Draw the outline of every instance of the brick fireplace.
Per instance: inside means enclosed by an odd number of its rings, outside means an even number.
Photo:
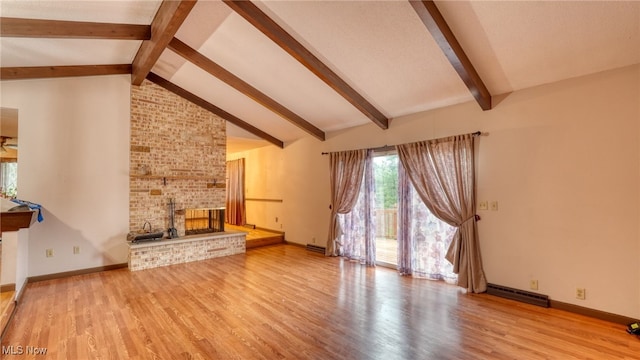
[[[150,82],[145,80],[141,86],[132,86],[131,96],[130,201],[130,231],[140,230],[146,221],[150,222],[153,228],[168,229],[169,222],[167,202],[173,198],[176,203],[175,227],[179,236],[185,236],[185,209],[221,208],[225,206],[226,148],[226,124],[224,120],[194,104]]]
[[[180,237],[176,240],[167,240],[146,244],[130,244],[130,269],[141,269],[169,264],[173,258],[189,261],[244,252],[244,235],[220,233],[217,237],[197,235],[185,237],[187,228],[185,217],[188,209],[219,209],[225,207],[226,149],[226,122],[221,118],[145,79],[141,86],[131,86],[130,177],[129,231],[134,232],[141,231],[145,222],[149,222],[153,230],[167,230],[170,226],[168,205],[171,198],[175,203],[174,227]],[[224,218],[216,217],[216,229],[224,231]]]

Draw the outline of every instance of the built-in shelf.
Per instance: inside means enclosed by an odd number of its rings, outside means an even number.
[[[207,181],[210,188],[226,188],[226,180],[215,179],[212,177],[207,176],[185,175],[145,175],[131,174],[130,177],[133,178],[155,180],[153,179],[158,179],[163,181],[165,185],[168,180],[192,180]]]
[[[207,176],[203,176],[181,175],[141,175],[133,174],[129,176],[134,178],[153,179],[166,179],[170,180],[174,179],[181,180],[205,180],[219,182],[224,182],[224,180],[215,179],[211,177]]]

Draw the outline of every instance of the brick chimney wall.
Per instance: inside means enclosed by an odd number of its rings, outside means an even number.
[[[175,199],[177,212],[175,223],[179,235],[184,237],[184,208],[216,208],[225,206],[226,148],[226,125],[225,120],[145,79],[141,86],[131,86],[130,173],[130,231],[140,231],[145,221],[149,221],[154,229],[168,230],[169,225],[168,208],[167,204],[170,198]]]

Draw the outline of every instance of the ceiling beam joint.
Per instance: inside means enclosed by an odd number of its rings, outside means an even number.
[[[143,42],[138,51],[133,61],[132,85],[140,85],[144,80],[155,64],[196,3],[196,0],[183,0],[179,1],[169,0],[164,0],[158,10],[151,25],[151,38]]]

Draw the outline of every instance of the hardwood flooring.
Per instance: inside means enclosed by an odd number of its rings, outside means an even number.
[[[251,249],[245,254],[135,272],[123,269],[28,284],[23,299],[3,341],[5,359],[342,359],[640,359],[640,338],[627,334],[624,326],[557,310],[538,307],[486,295],[467,294],[460,288],[442,283],[399,276],[395,271],[383,267],[369,268],[337,258],[327,258],[290,244]],[[46,355],[9,355],[8,351],[18,349],[46,349]]]
[[[0,337],[2,333],[3,334],[8,324],[15,307],[15,291],[1,291],[0,294]]]

